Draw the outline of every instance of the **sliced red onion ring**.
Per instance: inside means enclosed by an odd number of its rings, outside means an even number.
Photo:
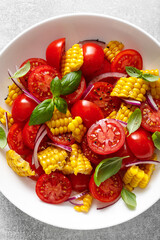
[[[149,93],[146,94],[146,95],[148,103],[153,109],[153,110],[158,111],[158,107],[155,102],[151,94]]]
[[[148,164],[153,164],[157,165],[160,164],[160,161],[148,160],[146,160],[142,161],[140,160],[138,161],[126,164],[125,167],[129,167],[135,165]]]
[[[40,166],[39,163],[37,155],[38,149],[40,144],[44,137],[47,133],[47,132],[46,128],[41,134],[37,140],[35,144],[35,145],[32,157],[32,164],[35,164],[35,167],[36,169]]]
[[[35,143],[37,141],[39,137],[46,128],[46,125],[44,123],[43,126],[42,124],[38,130],[35,140]]]
[[[89,84],[94,84],[94,83],[102,80],[108,78],[112,77],[116,78],[127,77],[127,74],[116,72],[106,72],[108,73],[104,73],[99,75],[94,78],[93,79]]]
[[[69,146],[64,145],[57,143],[52,142],[48,142],[48,145],[52,145],[63,149],[67,151],[72,152],[72,148]]]
[[[78,206],[82,206],[83,205],[83,201],[81,200],[80,200],[74,199],[76,200],[70,200],[69,202],[74,205]]]
[[[135,105],[135,106],[139,106],[140,107],[141,106],[141,102],[136,100],[128,99],[126,99],[122,98],[122,100],[128,104]]]
[[[8,121],[8,117],[7,112],[3,113],[5,114],[6,124],[6,131],[8,134],[9,128]]]
[[[102,47],[103,48],[107,47],[106,46],[106,43],[105,42],[98,39],[86,39],[88,40],[83,40],[78,42],[78,43],[81,47],[85,44],[91,42],[91,43],[95,43]]]
[[[25,89],[22,89],[22,90],[24,93],[26,95],[33,100],[38,104],[42,102],[34,96]]]
[[[83,196],[88,193],[88,190],[87,190],[85,191],[84,191],[75,195],[72,196],[67,199],[66,201],[70,201],[75,200]]]
[[[82,95],[81,99],[86,99],[86,98],[93,88],[94,87],[93,84],[90,84],[85,90]]]

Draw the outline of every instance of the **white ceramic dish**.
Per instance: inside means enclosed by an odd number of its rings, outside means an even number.
[[[57,38],[66,37],[66,49],[81,40],[88,39],[99,39],[107,42],[111,40],[118,40],[123,42],[126,48],[134,48],[142,54],[144,62],[144,68],[150,68],[148,69],[159,68],[160,70],[160,44],[144,31],[124,21],[102,15],[90,14],[75,14],[77,15],[62,16],[50,19],[34,26],[21,34],[16,38],[1,52],[0,59],[1,86],[0,105],[4,108],[9,110],[9,109],[4,102],[4,99],[7,95],[7,86],[12,83],[8,78],[7,71],[8,67],[14,73],[16,65],[20,65],[25,59],[32,57],[45,57],[45,51],[48,44]],[[47,204],[39,200],[34,190],[35,182],[27,178],[22,178],[16,175],[8,166],[5,159],[5,151],[0,151],[0,190],[14,205],[29,215],[43,222],[50,224],[54,226],[72,229],[98,229],[113,226],[129,220],[139,215],[153,205],[160,197],[160,191],[156,191],[159,189],[160,175],[158,170],[154,172],[151,181],[145,190],[136,190],[137,200],[138,204],[136,210],[132,211],[127,208],[122,200],[119,201],[114,205],[103,210],[96,210],[96,205],[94,204],[88,214],[79,213],[74,210],[72,205],[68,204],[54,205]]]

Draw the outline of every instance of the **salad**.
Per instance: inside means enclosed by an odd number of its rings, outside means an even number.
[[[135,209],[137,204],[134,188],[138,187],[143,188],[147,187],[155,167],[158,163],[155,149],[160,149],[160,81],[158,69],[150,70],[143,70],[143,59],[140,53],[133,49],[126,49],[122,43],[117,41],[111,41],[107,44],[99,40],[84,40],[73,45],[69,50],[65,50],[65,37],[53,41],[46,47],[46,60],[36,57],[24,60],[15,73],[8,72],[13,84],[9,86],[9,92],[5,101],[11,108],[11,113],[0,107],[0,120],[3,126],[0,130],[0,146],[3,151],[8,143],[10,150],[6,152],[6,161],[13,171],[21,177],[28,177],[37,183],[35,189],[38,199],[50,204],[59,204],[67,201],[74,205],[74,209],[80,212],[89,212],[93,198],[104,204],[96,209],[102,209],[116,203],[121,197],[129,208]]]

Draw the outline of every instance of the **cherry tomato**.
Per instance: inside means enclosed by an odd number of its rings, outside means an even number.
[[[28,83],[28,87],[30,92],[41,101],[45,100],[46,99],[52,98],[52,94],[50,90],[50,84],[53,79],[57,76],[60,80],[61,78],[61,76],[59,72],[54,68],[48,65],[46,65],[37,67],[34,71],[33,70],[29,76]]]
[[[101,183],[99,187],[95,184],[94,179],[94,173],[92,176],[89,185],[89,189],[93,197],[98,200],[102,202],[105,202],[109,204],[109,205],[114,203],[118,200],[119,200],[121,192],[123,185],[120,175],[117,173],[118,174],[114,175],[108,179]]]
[[[116,97],[111,97],[110,94],[111,93],[113,89],[113,85],[107,82],[97,82],[93,84],[93,88],[90,92],[86,98],[86,100],[92,101],[93,102],[100,107],[103,113],[105,118],[111,113],[111,112],[116,111],[119,109],[121,102],[120,98]]]
[[[7,138],[7,143],[8,141],[9,148],[13,150],[20,155],[28,155],[30,153],[30,149],[24,145],[23,137],[22,136],[23,124],[19,123],[14,123],[9,130]]]
[[[80,84],[78,88],[75,92],[74,92],[68,95],[62,97],[67,101],[68,104],[72,104],[81,99],[83,93],[86,88],[86,82],[84,77],[82,75]]]
[[[119,122],[114,119],[102,119],[94,124],[90,127],[87,133],[87,138],[88,144],[92,151],[93,151],[98,154],[104,155],[112,153],[118,151],[123,145],[125,141],[125,134],[124,129]]]
[[[83,48],[83,53],[84,61],[82,66],[81,69],[84,76],[92,74],[97,71],[101,68],[104,61],[104,52],[102,48],[102,47],[95,43],[91,43],[91,42],[83,45],[82,50]]]
[[[54,41],[49,44],[46,50],[46,58],[48,65],[49,65],[56,68],[59,72],[60,70],[60,64],[63,53],[64,55],[65,47],[65,38],[62,38],[58,39]]]
[[[27,121],[35,107],[37,106],[37,103],[30,98],[25,95],[26,94],[22,94],[18,96],[14,101],[12,107],[12,116],[15,122],[22,122]]]
[[[26,60],[21,64],[20,68],[25,65],[29,60],[30,64],[30,69],[24,76],[19,78],[21,82],[26,89],[28,89],[28,79],[30,74],[37,66],[46,65],[47,65],[47,63],[44,59],[38,58],[31,58]]]
[[[142,57],[139,52],[135,51],[137,50],[130,49],[126,49],[117,54],[113,61],[112,60],[111,67],[111,71],[113,72],[117,72],[126,73],[125,67],[127,66],[131,66],[141,70],[143,67],[143,62]]]
[[[88,175],[79,173],[77,175],[73,174],[68,175],[68,179],[69,178],[71,182],[72,188],[74,191],[81,192],[87,190],[89,188],[89,184],[90,178],[92,176]]]
[[[50,139],[55,143],[64,145],[69,146],[67,145],[72,145],[75,141],[75,140],[72,135],[71,133],[65,133],[57,135],[57,136],[52,134],[52,133],[49,129],[48,127],[47,130],[47,134]]]
[[[29,126],[29,120],[25,125],[23,129],[22,136],[23,136],[23,140],[26,146],[33,150],[34,149],[35,141],[38,130],[40,126],[41,125],[35,125]]]
[[[57,172],[52,172],[52,173],[48,175],[46,174],[41,175],[38,180],[36,184],[36,191],[37,195],[42,201],[53,204],[58,204],[63,202],[67,200],[69,197],[71,193],[72,189],[70,180],[65,176],[61,173]]]
[[[142,115],[142,127],[151,132],[160,131],[160,100],[154,100],[158,107],[158,111],[153,110],[153,108],[146,102],[142,103],[140,108]]]
[[[152,156],[154,152],[154,146],[150,133],[145,130],[146,129],[140,128],[139,129],[132,133],[127,137],[127,142],[130,149],[135,156],[139,159],[145,160],[149,160]]]
[[[94,123],[99,120],[104,118],[104,115],[100,108],[94,103],[91,102],[86,100],[79,100],[72,106],[71,111],[73,117],[78,116],[80,116],[82,118],[83,122],[88,129],[93,123]]]

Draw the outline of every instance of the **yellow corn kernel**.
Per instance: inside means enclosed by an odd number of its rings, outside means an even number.
[[[124,185],[125,189],[126,189],[131,192],[135,189],[129,184],[125,184],[127,185]]]
[[[62,56],[61,67],[61,71],[62,77],[68,73],[75,71],[78,71],[82,65],[83,63],[83,51],[79,44],[75,44]]]
[[[150,74],[157,76],[159,76],[159,71],[160,70],[156,69],[147,70],[149,69],[145,70],[142,70],[143,74],[145,73]]]
[[[142,179],[139,183],[138,186],[141,188],[145,188],[147,185],[150,179],[150,177],[145,173],[144,172],[144,177]]]
[[[121,42],[117,41],[110,41],[107,45],[107,46],[104,50],[105,57],[107,58],[109,62],[112,62],[117,54],[124,48],[124,46]]]
[[[115,118],[115,119],[120,120],[126,122],[127,122],[132,113],[134,112],[137,107],[129,104],[127,104],[124,102],[122,102],[120,107]]]
[[[72,136],[74,137],[76,141],[80,143],[81,142],[84,135],[87,130],[87,129],[82,123],[82,118],[78,116],[76,116],[75,119],[74,119],[70,122],[68,126],[68,130],[72,132]]]
[[[79,212],[82,212],[87,213],[90,209],[92,202],[93,198],[89,192],[88,194],[84,195],[82,199],[83,201],[83,205],[79,206],[75,206],[74,209]]]
[[[13,84],[9,86],[9,91],[8,89],[9,92],[6,100],[4,101],[10,106],[11,106],[13,102],[17,97],[18,95],[22,94],[22,91],[16,86],[17,85],[13,83]]]
[[[9,128],[13,125],[14,121],[11,114],[7,111],[5,110],[1,107],[0,108],[0,122],[5,126],[6,126],[6,122],[5,111],[7,113],[8,125]]]
[[[21,156],[14,151],[12,150],[10,150],[6,152],[6,157],[8,165],[12,168],[12,170],[18,174],[18,175],[23,177],[28,176],[33,176],[35,175],[35,171],[32,171],[28,162],[21,158]]]
[[[123,180],[124,184],[126,184],[130,183],[133,178],[138,172],[139,169],[138,166],[131,166],[131,167],[127,169],[126,173],[124,175]]]
[[[62,170],[64,166],[66,163],[66,159],[68,156],[67,152],[65,150],[55,147],[52,146],[48,147],[44,150],[40,152],[38,152],[38,159],[46,174],[50,174],[53,171],[58,170]]]
[[[138,168],[138,173],[137,174],[133,176],[132,180],[130,181],[130,185],[134,188],[138,186],[141,181],[144,177],[144,173],[145,174],[143,170],[139,169]]]

